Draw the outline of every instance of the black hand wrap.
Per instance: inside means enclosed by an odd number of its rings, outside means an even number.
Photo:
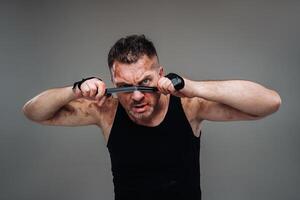
[[[82,83],[86,81],[87,80],[95,78],[101,81],[102,81],[102,79],[95,77],[90,77],[83,79],[81,81],[75,82],[73,85],[73,89],[72,87],[73,91],[78,85],[79,90],[81,90],[81,87]]]
[[[174,73],[170,73],[165,76],[166,77],[171,80],[171,81],[173,85],[176,90],[177,91],[181,90],[185,85],[184,79],[180,76]]]

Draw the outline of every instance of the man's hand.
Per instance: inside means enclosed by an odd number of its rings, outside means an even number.
[[[97,103],[100,107],[103,104],[107,96],[106,97],[105,92],[106,86],[104,82],[96,78],[95,78],[84,81],[81,85],[79,90],[78,86],[75,87],[74,92],[77,98],[85,98],[91,100],[97,101]]]
[[[171,94],[180,97],[192,97],[192,92],[188,92],[187,87],[188,89],[189,80],[182,78],[183,82],[183,86],[181,89],[177,90],[175,88],[176,86],[174,88],[174,83],[176,84],[176,81],[172,80],[172,76],[166,75],[168,76],[162,77],[158,80],[158,82],[157,87],[160,92],[166,95],[169,94]]]

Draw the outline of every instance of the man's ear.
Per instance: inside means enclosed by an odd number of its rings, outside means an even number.
[[[160,76],[164,76],[164,71],[163,66],[160,66],[159,69],[159,74]]]
[[[110,70],[111,80],[111,81],[115,87],[114,73],[115,75],[115,66],[114,64]]]
[[[114,81],[114,79],[112,71],[110,73],[111,81],[114,85],[115,84]]]
[[[113,76],[111,74],[111,81],[114,86],[115,86],[115,84]]]

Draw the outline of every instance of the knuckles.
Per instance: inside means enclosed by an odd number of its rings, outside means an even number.
[[[84,82],[83,83],[81,86],[81,92],[83,96],[83,97],[100,99],[104,94],[106,87],[105,83],[104,82],[99,80],[95,78],[93,79],[91,79]]]
[[[158,90],[164,94],[171,94],[175,92],[176,91],[172,84],[171,80],[165,77],[161,77],[158,81],[157,88],[158,86]]]

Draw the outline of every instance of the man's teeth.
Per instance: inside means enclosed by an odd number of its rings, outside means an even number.
[[[135,107],[142,108],[140,107],[144,107],[144,105],[135,105]]]

